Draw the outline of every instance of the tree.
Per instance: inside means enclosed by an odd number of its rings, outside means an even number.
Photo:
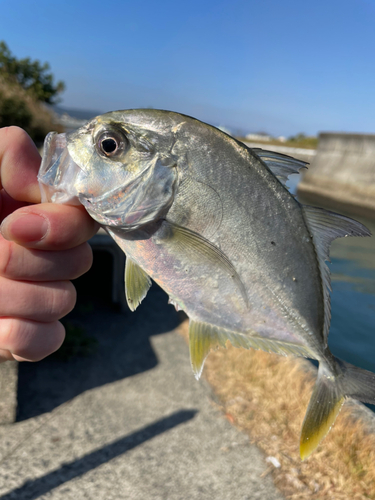
[[[0,127],[16,125],[25,129],[28,130],[32,121],[32,114],[29,109],[26,102],[22,100],[12,97],[5,97],[0,91]]]
[[[58,100],[57,96],[66,89],[64,82],[58,81],[55,85],[53,74],[49,72],[50,68],[48,63],[41,64],[38,60],[33,61],[29,58],[19,59],[15,58],[11,53],[7,45],[4,41],[0,41],[0,75],[12,81],[16,81],[20,85],[26,90],[33,94],[35,98],[39,101],[54,105]]]

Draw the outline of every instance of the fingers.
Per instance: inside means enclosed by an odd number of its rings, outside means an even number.
[[[92,262],[92,252],[86,241],[95,234],[99,226],[87,213],[83,208],[63,205],[40,204],[40,193],[37,176],[41,160],[37,150],[28,135],[17,127],[0,128],[0,221],[2,220],[0,240],[0,361],[8,359],[38,361],[58,349],[62,343],[65,335],[64,328],[57,320],[72,310],[76,299],[76,293],[72,284],[67,280],[76,278],[88,270]]]
[[[92,261],[92,252],[86,241],[95,234],[99,226],[93,221],[82,207],[47,204],[40,204],[40,192],[37,177],[41,159],[35,146],[27,134],[17,127],[0,128],[0,221],[3,220],[0,239],[0,361],[9,359],[37,361],[57,350],[62,343],[65,335],[64,328],[57,320],[72,310],[76,299],[76,293],[72,284],[67,280],[76,278],[90,268]]]
[[[0,318],[0,344],[2,348],[0,351],[0,362],[11,359],[19,361],[38,361],[42,359],[58,349],[61,345],[65,336],[65,331],[63,325],[57,321],[50,323],[40,323],[28,320],[12,318]]]
[[[0,277],[0,317],[9,317],[22,318],[35,321],[47,323],[55,321],[61,318],[70,312],[74,307],[76,300],[76,292],[73,284],[69,281],[43,282],[35,283],[10,280],[6,278]]]
[[[26,132],[17,127],[6,127],[0,129],[0,173],[1,185],[14,200],[32,203],[40,203],[40,193],[37,176],[41,160],[40,156],[33,142]]]
[[[92,249],[88,243],[84,243],[75,248],[63,251],[52,252],[48,251],[27,249],[15,243],[7,241],[0,237],[0,276],[14,280],[42,282],[40,281],[55,281],[76,279],[90,269],[93,260]]]
[[[91,238],[97,231],[99,226],[87,213],[84,208],[79,206],[57,205],[47,203],[22,207],[6,217],[1,225],[1,233],[4,238],[8,240],[12,240],[25,247],[46,250],[62,250],[72,248],[81,244]]]

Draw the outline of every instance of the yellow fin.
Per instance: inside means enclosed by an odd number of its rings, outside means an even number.
[[[320,367],[318,376],[303,423],[300,442],[300,454],[302,461],[312,453],[327,434],[332,426],[341,408],[345,398],[336,379],[333,375],[326,375]]]
[[[131,311],[135,311],[146,295],[151,285],[151,280],[147,274],[133,261],[127,256],[125,270],[125,291],[127,303]]]
[[[199,379],[203,369],[204,363],[210,351],[215,349],[220,346],[225,347],[228,339],[234,347],[249,349],[261,350],[286,356],[289,355],[303,356],[312,358],[315,356],[306,346],[293,344],[266,338],[250,333],[244,334],[231,331],[205,323],[190,320],[189,327],[189,341],[191,365],[196,378]]]
[[[264,337],[250,333],[246,334],[242,334],[229,331],[226,331],[227,338],[234,347],[238,348],[242,347],[248,349],[261,350],[265,352],[286,356],[292,355],[293,356],[299,356],[311,358],[315,358],[314,353],[307,347],[302,345],[290,343]]]
[[[215,349],[221,345],[221,346],[225,347],[225,341],[221,340],[218,335],[219,329],[209,324],[190,320],[189,325],[189,344],[191,364],[196,379],[199,379],[203,370],[204,362],[211,349]]]

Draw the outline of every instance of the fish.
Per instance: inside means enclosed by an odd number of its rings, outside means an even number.
[[[330,323],[330,295],[329,248],[335,238],[351,236],[370,236],[369,230],[356,220],[322,209],[300,204],[286,187],[287,178],[306,166],[304,162],[282,154],[257,148],[253,149],[214,127],[191,117],[176,112],[150,109],[137,109],[110,112],[94,118],[76,131],[66,134],[49,133],[45,141],[43,158],[38,177],[44,202],[82,204],[90,215],[104,228],[126,254],[125,283],[126,301],[133,312],[146,296],[153,280],[165,290],[171,303],[188,314],[190,361],[195,376],[198,380],[209,352],[229,342],[235,347],[259,349],[272,353],[305,357],[319,361],[318,375],[302,426],[299,454],[303,460],[311,454],[330,430],[346,397],[375,404],[375,375],[334,357],[328,346]]]

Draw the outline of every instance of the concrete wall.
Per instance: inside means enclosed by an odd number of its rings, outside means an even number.
[[[317,153],[307,171],[303,173],[302,180],[298,187],[298,195],[307,201],[317,202],[366,216],[375,216],[375,135],[370,135],[346,133],[320,133]]]

